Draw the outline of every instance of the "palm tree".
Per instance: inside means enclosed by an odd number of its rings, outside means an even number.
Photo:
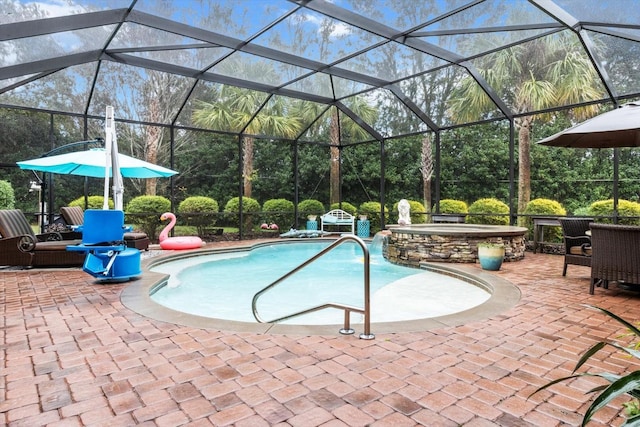
[[[517,113],[539,110],[555,106],[583,102],[601,97],[601,90],[597,84],[597,73],[588,58],[580,51],[577,37],[562,33],[515,46],[481,58],[477,67],[479,72],[491,87],[505,90],[511,109]],[[531,197],[531,187],[530,172],[531,167],[530,144],[531,128],[535,120],[545,120],[547,116],[527,116],[515,118],[514,122],[518,133],[518,213],[523,213]],[[473,78],[467,76],[461,83],[449,104],[451,114],[465,121],[474,121],[495,106]],[[574,110],[576,120],[589,117],[597,110],[595,105]]]
[[[254,165],[254,143],[255,139],[252,135],[264,134],[275,135],[287,138],[295,138],[301,130],[301,122],[296,116],[286,114],[285,102],[283,98],[277,98],[260,109],[266,98],[265,94],[255,91],[226,85],[221,87],[220,91],[214,95],[218,99],[213,102],[200,101],[192,116],[194,123],[199,125],[218,130],[234,132],[243,132],[242,144],[243,150],[243,195],[251,198],[252,190],[252,180],[255,174]]]
[[[324,133],[320,135],[313,135],[318,138],[328,137],[330,148],[330,204],[340,202],[340,172],[342,139],[345,135],[354,140],[372,138],[369,133],[355,122],[351,120],[340,120],[338,107],[330,107],[329,111],[325,112],[327,106],[310,102],[302,102],[297,104],[297,108],[295,114],[301,117],[302,122],[310,122],[320,115],[324,113],[320,125],[315,128],[317,133]],[[378,116],[378,109],[368,103],[363,97],[356,96],[344,102],[346,106],[362,119],[365,123],[373,124]]]

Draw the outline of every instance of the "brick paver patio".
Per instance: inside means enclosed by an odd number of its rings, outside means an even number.
[[[591,397],[584,392],[601,383],[598,379],[580,379],[569,384],[560,384],[529,399],[529,393],[548,381],[570,373],[579,355],[597,340],[614,338],[623,332],[619,325],[597,312],[586,309],[582,304],[591,304],[609,309],[629,320],[637,321],[639,294],[597,288],[594,296],[588,295],[589,268],[570,266],[567,278],[561,276],[562,256],[527,253],[524,261],[504,264],[501,271],[494,273],[518,285],[523,297],[514,308],[490,318],[455,327],[411,333],[379,334],[371,341],[336,334],[320,336],[256,334],[194,328],[153,320],[127,309],[119,299],[126,284],[99,285],[79,269],[58,269],[0,272],[2,311],[2,374],[0,378],[0,424],[11,426],[195,426],[222,425],[251,426],[547,426],[579,425]],[[638,368],[634,361],[607,349],[588,365],[589,370],[621,373]],[[620,398],[596,414],[592,425],[619,425],[618,410],[624,400]]]

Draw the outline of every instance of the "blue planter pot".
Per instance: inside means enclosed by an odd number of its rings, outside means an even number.
[[[486,247],[478,246],[478,258],[481,266],[484,270],[495,271],[501,270],[500,269],[504,259],[504,253],[505,255],[504,247]]]

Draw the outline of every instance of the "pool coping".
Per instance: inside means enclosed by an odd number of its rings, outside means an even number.
[[[169,275],[149,270],[155,265],[170,260],[218,253],[239,252],[249,251],[260,246],[293,242],[309,242],[309,239],[287,239],[287,241],[260,241],[238,246],[222,248],[207,248],[185,251],[172,251],[167,255],[147,259],[143,261],[143,274],[140,278],[132,280],[123,290],[120,298],[123,305],[136,313],[156,320],[179,325],[204,329],[252,333],[271,334],[319,335],[335,335],[343,325],[299,325],[245,322],[214,318],[185,313],[170,309],[153,301],[150,296],[158,286],[163,286]],[[491,293],[491,297],[480,305],[457,313],[437,317],[389,322],[371,322],[371,334],[425,331],[438,328],[459,326],[471,322],[483,320],[504,312],[516,305],[520,299],[521,295],[519,288],[509,281],[465,264],[421,263],[421,269],[452,276],[484,288]],[[363,328],[363,324],[352,322],[351,327],[357,330]]]

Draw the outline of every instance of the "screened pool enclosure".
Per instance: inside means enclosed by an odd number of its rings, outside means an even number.
[[[121,152],[179,171],[173,179],[128,182],[125,198],[147,193],[165,195],[175,202],[189,195],[208,195],[224,203],[229,197],[284,198],[295,202],[316,198],[324,203],[377,201],[389,207],[400,198],[423,200],[426,188],[435,207],[441,197],[442,143],[447,140],[455,145],[463,128],[479,126],[495,130],[508,149],[487,192],[504,195],[515,218],[520,183],[526,182],[528,144],[535,144],[532,123],[564,110],[573,122],[640,97],[640,10],[634,0],[183,0],[179,1],[129,0],[42,1],[0,0],[0,105],[4,120],[0,142],[17,146],[2,153],[1,168],[14,185],[27,187],[30,176],[13,168],[16,161],[29,159],[73,141],[91,140],[102,135],[105,106],[114,105]],[[11,126],[24,127],[26,113],[48,128],[46,134],[17,137]],[[92,183],[64,183],[79,195]],[[51,201],[52,211],[70,200]]]

